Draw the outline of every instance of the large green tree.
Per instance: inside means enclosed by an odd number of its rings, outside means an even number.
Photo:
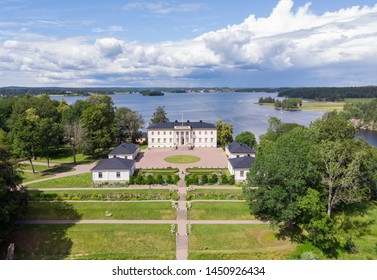
[[[228,124],[220,119],[216,122],[217,134],[217,144],[223,148],[224,148],[227,143],[229,143],[233,142],[233,124],[231,123]]]
[[[252,132],[248,131],[243,131],[235,137],[235,141],[248,145],[251,148],[253,148],[256,143],[256,139],[254,134]]]
[[[11,227],[13,221],[22,213],[26,210],[27,204],[27,196],[20,185],[22,179],[17,170],[16,164],[12,161],[11,156],[7,148],[0,143],[0,244],[4,237],[9,231]]]
[[[131,142],[135,142],[137,136],[140,130],[144,125],[144,121],[142,115],[138,112],[133,111],[128,108],[118,108],[115,113],[115,123],[117,139],[118,143],[124,142],[126,141]]]
[[[153,114],[153,115],[150,121],[150,124],[162,123],[169,122],[169,119],[167,118],[167,114],[164,106],[158,106]]]
[[[91,96],[86,100],[88,107],[82,112],[82,121],[87,132],[87,143],[91,154],[94,155],[104,150],[109,148],[113,144],[114,136],[114,128],[115,110],[113,101],[110,96]]]

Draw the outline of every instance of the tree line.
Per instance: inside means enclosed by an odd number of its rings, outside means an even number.
[[[247,176],[246,190],[249,196],[249,205],[252,213],[259,219],[269,221],[278,228],[278,237],[300,243],[309,243],[329,257],[337,257],[340,251],[345,250],[351,253],[357,251],[356,245],[353,241],[353,237],[361,235],[371,221],[355,222],[353,216],[366,212],[373,204],[377,197],[377,150],[362,139],[355,139],[356,129],[349,124],[347,115],[343,113],[330,112],[307,127],[292,123],[284,123],[276,118],[271,118],[269,122],[269,130],[260,139],[257,149],[257,157]]]
[[[322,87],[294,88],[283,90],[278,93],[278,97],[300,98],[305,99],[317,100],[322,101],[339,101],[343,100],[347,98],[373,98],[377,97],[377,86],[367,86],[365,87]]]

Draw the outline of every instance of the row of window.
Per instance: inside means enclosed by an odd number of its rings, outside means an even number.
[[[98,178],[101,179],[103,178],[103,176],[102,172],[98,172]],[[121,177],[121,173],[120,172],[116,172],[116,178],[120,178]]]
[[[192,138],[192,142],[194,143],[197,142],[201,143],[202,142],[202,138]],[[151,143],[155,143],[155,138],[152,138],[151,139]],[[161,141],[161,139],[160,138],[156,138],[157,140],[157,143],[160,143]],[[169,143],[172,143],[173,141],[173,139],[171,138],[169,138]],[[163,139],[163,143],[164,143],[168,142],[166,140],[168,139],[164,138]],[[208,138],[203,138],[205,144],[206,141],[207,143]],[[210,138],[210,142],[213,142],[214,140],[214,138]],[[187,137],[186,139],[187,143],[189,140]],[[195,140],[198,139],[198,141]]]
[[[163,135],[166,135],[167,132],[165,131],[164,130]],[[189,132],[188,131],[184,132],[187,134],[185,135],[189,135]],[[172,135],[172,131],[169,131],[169,135]],[[207,135],[207,131],[204,131],[204,135]],[[198,134],[201,135],[201,132],[203,131],[198,131]],[[213,135],[213,132],[215,131],[210,131],[210,134]],[[180,132],[176,132],[176,135],[179,135]],[[153,132],[152,130],[151,135],[154,135],[154,131]],[[158,130],[157,135],[160,135],[160,131],[159,132]],[[195,135],[195,131],[193,131],[192,134]]]

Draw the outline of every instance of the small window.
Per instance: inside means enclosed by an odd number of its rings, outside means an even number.
[[[205,135],[207,135],[207,131],[205,131]]]
[[[171,130],[169,134],[172,135],[172,134]]]
[[[214,142],[213,139],[214,138],[211,138],[211,142]]]
[[[207,138],[205,138],[205,142],[207,142]]]
[[[240,171],[240,176],[243,177],[244,177],[244,171]]]
[[[166,143],[166,138],[164,138],[164,143]]]
[[[170,143],[172,143],[172,138],[170,138]]]
[[[121,175],[120,172],[116,172],[116,178],[120,178]]]
[[[164,130],[164,135],[166,135],[166,132]]]
[[[101,178],[103,177],[102,172],[98,172],[98,178],[102,179]]]
[[[213,131],[211,131],[211,135],[213,135]]]
[[[151,135],[154,135],[154,132],[152,130]]]
[[[159,135],[160,135],[160,132],[156,133]]]
[[[199,135],[201,135],[201,131],[199,131]]]
[[[158,143],[160,143],[160,138],[158,138]]]
[[[151,142],[154,143],[154,138],[153,139],[152,137]]]

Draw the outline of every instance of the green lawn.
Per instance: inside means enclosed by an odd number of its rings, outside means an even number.
[[[50,156],[50,162],[51,164],[58,163],[72,163],[73,165],[73,156],[72,151],[69,147],[65,147],[57,150],[54,154]],[[86,155],[78,153],[77,155],[76,153],[76,158],[77,164],[84,164],[93,162],[97,160],[93,158],[88,155]],[[38,161],[47,163],[47,159],[42,157],[38,160]]]
[[[92,187],[92,177],[91,173],[85,173],[81,174],[70,176],[54,179],[41,182],[34,183],[27,185],[27,188],[77,188]]]
[[[23,172],[22,174],[21,172],[22,182],[24,183],[33,181],[46,178],[54,177],[56,175],[51,174],[47,174],[37,173],[33,174],[32,172]]]
[[[176,219],[176,210],[172,208],[172,202],[50,202],[34,202],[29,204],[29,211],[22,219],[35,220],[42,220],[55,219],[59,220],[72,219],[99,219],[110,220],[114,219],[133,220],[165,220]],[[107,215],[111,212],[111,216]]]
[[[246,198],[241,188],[237,189],[202,189],[196,188],[194,189],[196,190],[187,192],[186,197],[187,200],[245,200]]]
[[[68,167],[64,166],[55,166],[57,167],[52,166],[48,167],[43,165],[34,165],[34,167],[35,171],[43,173],[61,173],[66,172],[73,171],[76,169]],[[21,170],[33,171],[30,164],[20,164]]]
[[[170,163],[184,164],[189,163],[194,163],[200,161],[200,158],[196,156],[190,155],[173,155],[175,156],[170,156],[165,158],[164,160]]]
[[[59,191],[33,191],[32,188],[29,192],[30,200],[44,201],[53,200],[83,200],[106,201],[116,201],[139,200],[178,200],[178,196],[177,191],[171,191],[167,189],[151,189],[139,190],[131,189],[109,190],[104,189],[88,190],[68,190],[70,189]]]
[[[191,220],[251,220],[255,218],[250,214],[250,210],[246,202],[192,202],[192,207],[188,211],[188,219]]]
[[[74,259],[111,260],[122,259],[137,260],[152,259],[175,260],[175,250],[176,236],[170,233],[170,225],[157,225],[143,224],[139,225],[115,224],[97,224],[93,225],[87,224],[77,225],[28,225],[18,226],[7,241],[16,243],[16,259],[33,259],[37,260],[50,259]]]
[[[272,231],[269,225],[192,225],[192,230],[189,236],[189,259],[210,260],[246,260],[261,259],[263,260],[288,259],[291,252],[295,250],[295,245],[287,241],[276,240],[273,229]]]
[[[139,169],[139,173],[140,171],[144,174],[157,174],[166,175],[168,174],[173,175],[179,171],[179,169],[177,168],[163,168],[165,169],[159,168],[161,169]]]
[[[345,102],[303,102],[303,105],[299,108],[303,110],[308,110],[325,112],[329,112],[335,110],[342,111],[344,106]]]
[[[141,144],[143,145],[139,145],[139,150],[144,150],[148,148],[148,145],[146,144]]]

